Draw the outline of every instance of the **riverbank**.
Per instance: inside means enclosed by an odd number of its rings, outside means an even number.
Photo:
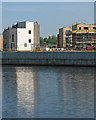
[[[6,53],[2,53],[2,65],[60,65],[75,66],[96,66],[96,52],[4,52]]]

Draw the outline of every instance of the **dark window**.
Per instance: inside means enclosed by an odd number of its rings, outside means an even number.
[[[90,40],[92,37],[89,37]]]
[[[4,48],[6,48],[6,44],[4,44]]]
[[[88,30],[88,27],[84,27],[85,30]]]
[[[92,35],[90,32],[89,35]]]
[[[81,30],[81,27],[79,27],[79,30]]]
[[[96,30],[96,27],[93,27],[94,30]]]
[[[31,39],[29,39],[29,43],[31,43]]]
[[[29,34],[31,34],[31,30],[29,30]]]
[[[65,36],[70,36],[71,35],[71,31],[70,30],[66,30],[65,34],[67,35]]]
[[[24,47],[27,47],[27,43],[26,44],[25,42]]]
[[[14,42],[14,34],[12,34],[12,42]]]
[[[92,41],[90,37],[88,40],[88,41]]]
[[[13,46],[11,42],[11,49],[13,48],[12,45]]]
[[[67,38],[65,39],[70,41],[72,39],[69,38]]]

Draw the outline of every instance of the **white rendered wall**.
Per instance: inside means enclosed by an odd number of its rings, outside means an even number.
[[[34,44],[34,22],[26,22],[26,28],[17,28],[17,50],[26,51],[27,51],[30,50],[28,51],[32,50],[32,44]],[[24,44],[27,43],[27,47],[24,47]],[[29,30],[31,30],[31,34],[29,34]],[[29,39],[31,39],[31,43],[29,43]]]

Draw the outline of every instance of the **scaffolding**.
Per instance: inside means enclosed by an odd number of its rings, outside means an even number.
[[[71,32],[72,34],[72,40],[74,43],[74,47],[76,48],[77,47],[82,48],[86,48],[88,46],[96,46],[96,30],[75,30]]]

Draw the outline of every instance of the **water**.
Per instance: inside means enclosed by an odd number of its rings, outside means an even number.
[[[17,67],[15,66],[3,66],[3,95],[3,118],[93,118],[94,116],[94,67],[63,67],[37,66],[30,66],[32,67],[26,66]]]

